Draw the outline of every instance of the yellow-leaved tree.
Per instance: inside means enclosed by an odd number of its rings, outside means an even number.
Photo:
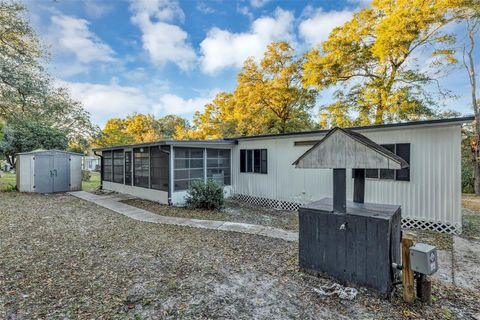
[[[211,103],[207,105],[202,113],[197,112],[193,120],[193,128],[185,132],[177,131],[176,138],[202,139],[272,133],[280,133],[307,130],[315,127],[310,113],[315,105],[317,93],[316,89],[303,87],[302,80],[302,66],[304,62],[304,57],[297,57],[291,46],[286,42],[274,42],[268,46],[263,58],[258,64],[251,57],[245,61],[242,69],[237,78],[238,83],[233,93],[219,93]]]
[[[455,38],[445,33],[443,27],[453,19],[449,16],[452,0],[373,0],[370,8],[365,8],[354,14],[353,18],[342,26],[334,29],[327,40],[319,47],[308,52],[304,68],[303,80],[306,87],[312,86],[320,90],[332,87],[340,88],[336,93],[336,102],[321,107],[321,125],[326,126],[365,125],[373,123],[377,124],[429,117],[434,115],[432,108],[435,104],[432,93],[425,90],[425,86],[435,81],[430,73],[420,67],[415,59],[415,54],[426,48],[431,48],[436,70],[440,67],[455,63],[454,51],[447,48]]]
[[[150,114],[136,114],[128,115],[125,119],[117,118],[109,119],[106,123],[104,128],[94,142],[93,146],[101,147],[148,142],[164,139],[170,139],[175,138],[176,132],[187,132],[189,125],[188,120],[175,115],[167,115],[158,119]]]

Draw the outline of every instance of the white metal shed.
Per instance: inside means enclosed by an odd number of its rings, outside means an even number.
[[[82,154],[56,150],[33,150],[35,151],[17,154],[16,169],[17,189],[22,192],[29,192],[48,193],[74,191],[81,190],[82,176]]]

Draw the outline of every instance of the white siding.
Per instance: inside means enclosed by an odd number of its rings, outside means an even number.
[[[454,226],[461,231],[461,172],[460,164],[461,126],[457,124],[447,124],[439,126],[407,127],[358,131],[378,144],[397,143],[411,143],[410,166],[410,181],[378,180],[366,179],[365,201],[388,204],[398,204],[402,206],[402,217],[418,220],[445,223]],[[294,141],[319,140],[324,134],[306,135],[247,140],[240,140],[232,152],[232,181],[235,194],[254,196],[290,202],[303,203],[332,196],[332,171],[327,169],[295,169],[292,163],[311,146],[294,146]],[[239,149],[268,148],[268,174],[239,173]],[[347,197],[351,200],[353,192],[353,186],[350,171],[347,175]]]

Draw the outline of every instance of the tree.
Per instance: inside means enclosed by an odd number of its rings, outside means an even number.
[[[51,77],[43,68],[48,56],[47,50],[43,47],[25,15],[26,10],[23,4],[13,1],[0,1],[0,118],[7,122],[18,122],[23,121],[41,123],[57,129],[65,133],[71,141],[79,141],[83,139],[87,139],[99,129],[90,123],[89,115],[78,101],[73,100],[66,89],[56,87]]]
[[[312,120],[310,113],[315,105],[317,91],[310,88],[304,88],[302,84],[302,65],[304,61],[303,57],[296,57],[294,51],[287,42],[274,42],[268,46],[263,58],[258,64],[251,57],[245,61],[242,70],[237,77],[238,84],[233,93],[220,92],[212,102],[206,105],[203,112],[197,112],[193,120],[193,127],[186,131],[177,130],[176,136],[185,139],[205,139],[271,133],[280,133],[313,129],[315,125]]]
[[[94,145],[99,146],[108,146],[121,145],[154,141],[162,139],[169,139],[176,138],[177,132],[188,132],[189,124],[187,120],[175,115],[167,115],[157,120],[152,114],[136,114],[128,115],[125,119],[117,118],[113,118],[108,120],[104,128],[94,141]]]
[[[158,120],[159,126],[159,130],[160,136],[164,139],[173,139],[177,130],[185,132],[188,129],[189,125],[188,121],[185,119],[175,115],[166,115]]]
[[[22,152],[26,152],[38,149],[54,149],[65,150],[68,145],[68,139],[64,132],[41,123],[29,121],[20,121],[18,122],[9,122],[3,129],[3,137],[0,141],[0,153],[4,154],[8,162],[13,166],[15,166],[16,154]]]
[[[448,16],[450,0],[374,0],[370,8],[365,8],[354,14],[353,18],[342,26],[334,29],[320,49],[316,48],[308,52],[304,68],[304,84],[321,90],[334,86],[340,87],[336,94],[337,102],[321,107],[324,124],[342,125],[343,117],[349,122],[357,125],[378,124],[433,116],[433,112],[431,108],[434,103],[430,92],[425,91],[424,86],[435,81],[433,77],[415,66],[414,54],[427,47],[435,47],[433,54],[437,67],[455,63],[454,50],[449,50],[446,46],[452,43],[453,37],[442,32],[442,28],[452,20]],[[440,94],[446,93],[441,89]]]
[[[316,90],[304,88],[302,84],[302,65],[305,59],[296,57],[294,51],[287,42],[274,42],[268,46],[263,58],[259,65],[249,58],[245,63],[242,71],[238,76],[238,86],[234,93],[238,108],[242,110],[241,116],[252,112],[255,117],[261,117],[267,127],[261,133],[281,133],[302,130],[311,126],[310,116],[309,112],[314,108],[317,94]]]
[[[477,98],[477,76],[475,66],[475,59],[474,52],[476,44],[476,36],[480,27],[480,4],[478,1],[470,0],[461,0],[455,11],[455,15],[459,21],[464,23],[466,27],[467,40],[463,47],[463,64],[466,70],[470,84],[471,92],[470,90],[472,108],[475,116],[475,128],[474,135],[472,135],[472,148],[474,160],[474,175],[475,179],[474,188],[476,195],[480,195],[480,152],[479,148],[480,144],[480,102]]]
[[[176,128],[175,138],[182,140],[190,139],[194,140],[209,139],[217,139],[225,137],[231,137],[237,134],[237,127],[241,126],[239,117],[235,116],[235,101],[232,93],[221,92],[216,95],[213,101],[205,106],[203,113],[197,111],[193,119],[193,126],[187,128],[187,130],[181,127]]]

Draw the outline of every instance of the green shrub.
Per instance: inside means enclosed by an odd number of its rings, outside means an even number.
[[[465,193],[474,193],[474,182],[475,184],[474,169],[472,163],[469,161],[462,160],[461,178],[462,180],[462,192]]]
[[[186,201],[186,205],[191,208],[205,209],[212,210],[220,209],[224,204],[224,200],[223,187],[213,180],[209,178],[206,183],[200,180],[193,181],[190,186],[187,192]]]
[[[87,182],[89,182],[91,178],[92,175],[90,171],[86,170],[82,170],[82,181]]]

